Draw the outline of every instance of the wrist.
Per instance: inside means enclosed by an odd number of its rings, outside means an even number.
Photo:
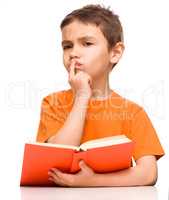
[[[96,172],[93,176],[93,178],[91,180],[91,186],[102,186],[101,181],[101,174],[97,173]]]
[[[88,104],[90,97],[91,96],[83,95],[85,96],[80,95],[76,95],[75,98],[75,103],[86,104]]]
[[[92,92],[89,90],[84,89],[80,89],[75,92],[75,96],[78,98],[90,99]]]

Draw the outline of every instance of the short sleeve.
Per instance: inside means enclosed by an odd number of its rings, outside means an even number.
[[[133,156],[135,160],[136,160],[143,156],[148,155],[155,155],[157,160],[164,155],[164,151],[161,145],[157,134],[147,114],[142,107],[134,116],[132,120],[131,127],[131,138],[134,142],[134,152]]]
[[[66,117],[64,110],[60,104],[58,100],[56,93],[55,95],[51,95],[46,97],[42,100],[40,117],[40,121],[38,129],[38,131],[36,139],[37,142],[43,142],[47,141],[47,139],[53,135],[57,133],[57,132],[63,125],[65,121]]]

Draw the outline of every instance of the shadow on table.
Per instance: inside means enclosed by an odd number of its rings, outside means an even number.
[[[150,186],[143,187],[139,186],[137,187],[98,187],[78,188],[57,187],[22,187],[20,188],[21,194],[21,200],[62,200],[67,199],[80,200],[86,199],[103,200],[105,199],[108,200],[116,199],[121,200],[158,200],[158,196],[157,192],[156,187]]]

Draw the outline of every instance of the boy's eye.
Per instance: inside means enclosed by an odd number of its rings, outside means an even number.
[[[89,42],[85,42],[84,44],[85,46],[89,46],[93,44],[94,43]]]
[[[63,48],[64,50],[69,49],[73,47],[73,45],[64,45]],[[90,46],[94,43],[88,42],[84,42],[83,45],[86,46]]]
[[[63,46],[64,51],[66,49],[72,48],[70,47],[73,47],[69,45],[65,46],[67,45]]]

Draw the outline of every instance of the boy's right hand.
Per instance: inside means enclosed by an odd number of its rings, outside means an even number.
[[[76,73],[76,60],[72,60],[72,61],[69,68],[70,68],[69,73],[69,83],[74,91],[75,92],[75,96],[78,97],[82,97],[86,99],[89,99],[91,97],[92,93],[92,80],[90,76],[90,75],[83,71],[78,71],[80,72]]]

